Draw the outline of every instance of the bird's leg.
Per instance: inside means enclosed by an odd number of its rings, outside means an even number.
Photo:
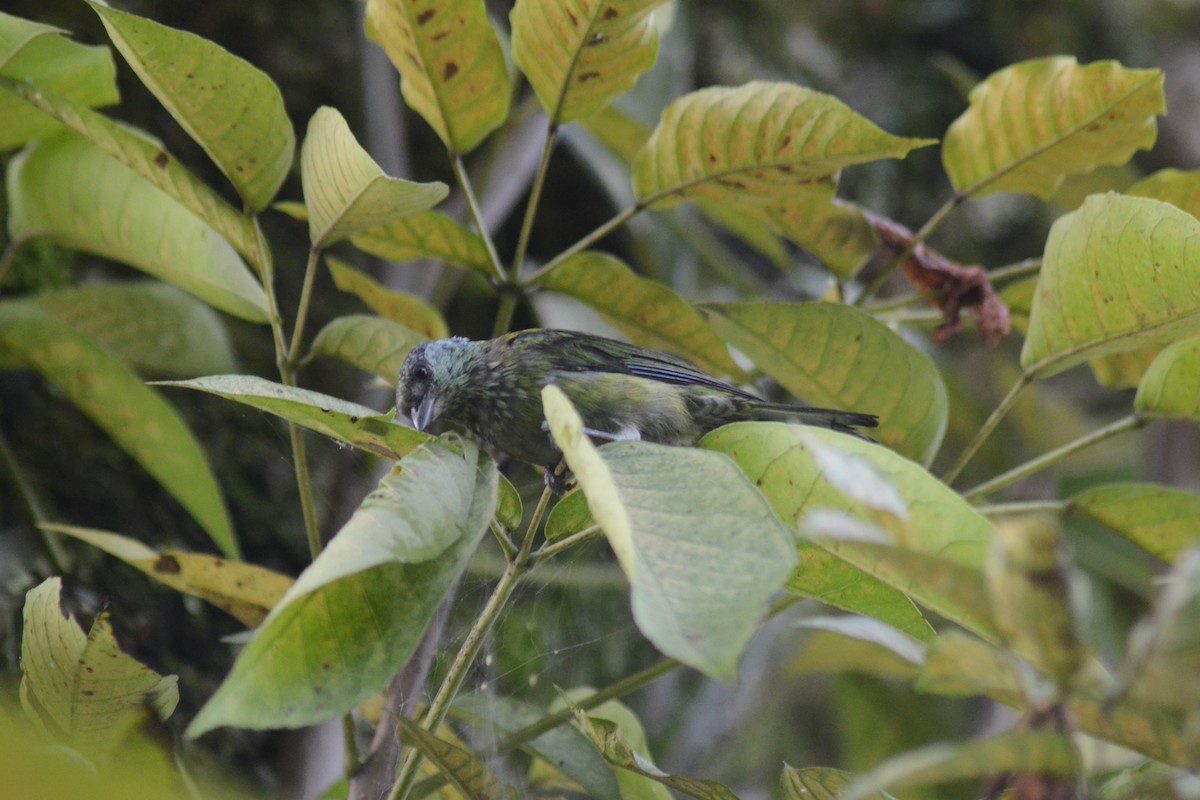
[[[553,469],[545,469],[545,482],[554,494],[560,496],[564,494],[573,487],[575,483],[575,479],[568,469],[565,459],[559,461],[558,465]]]

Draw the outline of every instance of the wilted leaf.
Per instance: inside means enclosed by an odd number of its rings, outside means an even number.
[[[327,256],[326,261],[335,285],[338,289],[355,295],[382,317],[414,331],[430,339],[440,339],[449,336],[448,327],[438,311],[418,297],[390,289],[375,280],[370,276],[339,259]]]
[[[409,351],[425,339],[421,334],[404,326],[378,316],[356,314],[343,316],[330,321],[315,337],[312,344],[312,355],[337,358],[376,375],[390,385],[396,381],[402,364]]]
[[[502,800],[516,800],[519,796],[514,788],[501,782],[480,758],[468,750],[437,737],[407,718],[399,716],[398,720],[403,738],[408,744],[424,755],[463,797]]]
[[[513,60],[527,77],[552,124],[562,124],[590,115],[633,87],[640,75],[653,66],[658,48],[658,35],[652,23],[652,11],[667,0],[573,0],[569,4],[547,0],[519,0],[511,13]]]
[[[200,445],[174,409],[152,390],[125,364],[66,323],[27,301],[6,301],[0,304],[0,350],[13,355],[19,365],[35,370],[68,395],[74,405],[96,423],[184,506],[226,556],[239,558],[238,543],[218,487]]]
[[[994,73],[970,91],[970,108],[949,127],[943,147],[943,163],[956,190],[977,197],[999,192],[1023,192],[1046,198],[1055,192],[1065,175],[1087,172],[1098,166],[1125,163],[1135,151],[1152,148],[1157,134],[1155,115],[1165,113],[1162,70],[1128,70],[1115,61],[1102,61],[1080,67],[1074,57],[1057,56],[1021,62]]]
[[[813,767],[798,769],[785,765],[780,781],[780,787],[784,800],[839,800],[841,793],[854,777],[852,773],[830,768]],[[881,791],[867,796],[862,800],[892,800],[892,796]]]
[[[1200,333],[1200,296],[1195,291],[1195,264],[1200,257],[1200,220],[1162,201],[1108,194],[1090,197],[1079,210],[1058,219],[1050,231],[1031,315],[1030,327],[1020,359],[1024,369],[1040,364],[1039,376],[1048,376],[1095,357],[1169,342]]]
[[[265,73],[209,40],[88,0],[107,30],[111,39],[140,79],[233,184],[248,207],[258,212],[267,206],[292,167],[296,139],[278,87]]]
[[[66,133],[39,141],[13,159],[8,168],[9,232],[15,240],[46,237],[68,247],[115,259],[183,288],[218,309],[253,322],[267,322],[267,297],[233,247],[204,221],[127,166],[73,133]]]
[[[428,209],[446,197],[449,188],[441,182],[417,183],[387,176],[357,141],[339,111],[323,105],[311,118],[301,152],[301,172],[311,240],[314,248],[322,248],[349,236]]]
[[[368,0],[366,16],[368,38],[380,45],[401,74],[401,89],[406,103],[428,122],[453,154],[467,154],[506,119],[509,107],[510,87],[501,46],[481,0]]]

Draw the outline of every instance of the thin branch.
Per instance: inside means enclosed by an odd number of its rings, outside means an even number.
[[[974,507],[976,511],[985,516],[994,517],[1036,513],[1050,513],[1061,514],[1065,512],[1069,506],[1068,501],[1056,500],[1043,500],[1041,501],[1026,501],[990,504],[978,505]]]
[[[546,544],[531,554],[531,563],[535,565],[540,564],[569,549],[579,544],[602,535],[602,531],[599,525],[592,525],[583,530],[557,541]]]
[[[315,278],[316,268],[319,261],[320,250],[314,246],[309,248],[300,298],[298,302],[296,320],[292,334],[291,343],[287,353],[286,361],[289,372],[294,373],[298,360],[308,313],[311,303],[312,288]]]
[[[984,424],[964,449],[952,466],[944,474],[942,480],[948,485],[952,484],[962,470],[979,449],[987,438],[1016,402],[1022,392],[1034,378],[1036,373],[1031,370],[1027,370],[1021,374],[1010,390],[993,411]]]
[[[38,532],[53,570],[59,574],[64,574],[66,570],[67,558],[54,534],[44,529],[41,524],[49,521],[35,490],[26,478],[25,473],[5,437],[0,432],[0,464],[12,479],[12,483],[28,517]]]
[[[457,181],[463,192],[472,218],[479,234],[485,245],[489,258],[489,262],[495,274],[496,279],[502,284],[508,282],[508,277],[504,269],[493,241],[485,223],[482,210],[475,195],[461,155],[455,153],[451,160],[451,165]]]
[[[1038,274],[1043,266],[1041,257],[1027,259],[988,271],[988,275],[993,284],[1006,281],[1012,281]]]
[[[550,159],[559,129],[556,124],[549,124],[543,148],[531,187],[530,194],[512,263],[509,270],[509,282],[516,283],[519,279],[520,271],[526,254],[544,185]]]
[[[919,230],[914,234],[911,242],[877,274],[873,280],[853,302],[852,305],[861,305],[867,299],[880,290],[890,277],[892,273],[912,255],[919,245],[925,242],[936,230],[950,213],[967,198],[964,194],[955,194],[941,206]]]

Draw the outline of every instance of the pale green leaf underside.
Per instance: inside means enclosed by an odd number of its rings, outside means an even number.
[[[1134,401],[1135,410],[1139,413],[1200,422],[1200,338],[1190,338],[1172,344],[1163,350],[1153,361],[1143,377]]]
[[[58,29],[4,14],[0,18],[0,76],[39,90],[60,94],[83,106],[96,107],[111,105],[120,99],[115,79],[115,66],[110,49],[103,46],[84,46],[57,35]],[[33,139],[52,134],[57,128],[55,121],[16,96],[0,91],[0,118],[5,122],[0,128],[0,152],[17,147]]]
[[[1072,497],[1069,504],[1070,511],[1105,525],[1164,561],[1171,562],[1184,550],[1200,542],[1200,496],[1178,489],[1150,484],[1109,484],[1088,489]]]
[[[571,296],[597,311],[637,344],[671,352],[689,359],[714,375],[726,376],[740,372],[730,356],[727,348],[696,310],[664,284],[638,276],[619,259],[599,251],[587,251],[571,257],[546,274],[540,282],[542,288]]]
[[[355,295],[382,317],[410,329],[431,340],[446,338],[449,334],[448,326],[438,311],[423,300],[413,295],[389,289],[364,272],[339,259],[329,256],[326,262],[335,285],[340,290]]]
[[[229,372],[234,369],[235,358],[225,325],[211,308],[171,285],[155,281],[133,281],[117,283],[97,283],[37,293],[30,300],[100,343],[134,368],[163,376],[182,377]]]
[[[387,260],[401,262],[427,258],[439,260],[451,265],[473,269],[487,276],[493,276],[491,262],[483,239],[448,217],[437,212],[428,211],[400,219],[388,224],[351,236],[351,242],[359,249]]]
[[[143,83],[229,179],[248,207],[258,212],[270,203],[292,166],[296,140],[279,88],[265,73],[209,40],[89,1],[107,29],[109,36]]]
[[[695,198],[757,202],[785,199],[800,191],[816,192],[825,197],[833,196],[832,176],[846,166],[882,159],[902,157],[914,148],[931,144],[933,140],[900,138],[888,134],[832,96],[788,83],[752,82],[737,88],[715,87],[692,92],[671,104],[633,164],[633,188],[638,199],[662,208]]]
[[[1091,196],[1078,210],[1055,221],[1047,242],[1020,364],[1027,369],[1040,364],[1040,376],[1052,375],[1091,358],[1168,342],[1200,333],[1200,287],[1194,266],[1200,261],[1200,223],[1191,215],[1161,201],[1110,194]]]
[[[814,302],[801,304],[735,303],[707,305],[710,325],[766,373],[807,404],[877,414],[882,424],[869,435],[908,457],[927,465],[936,453],[947,426],[948,398],[942,378],[930,359],[872,316],[846,305]]]
[[[429,209],[448,195],[448,187],[441,182],[419,183],[388,177],[356,140],[341,113],[324,105],[311,118],[301,152],[301,172],[311,240],[315,248],[321,248],[354,234],[388,223],[396,219]]]
[[[378,316],[370,315],[346,315],[330,321],[315,337],[312,346],[312,353],[317,356],[337,358],[375,375],[390,384],[394,384],[398,377],[401,366],[410,349],[426,339],[422,335],[404,326]]]
[[[86,636],[72,617],[65,615],[60,605],[61,578],[48,579],[27,593],[23,615],[21,700],[26,712],[50,733],[86,753],[109,752],[118,747],[125,736],[144,720],[147,710],[152,709],[161,720],[170,717],[178,701],[177,676],[161,676],[123,652],[116,641],[106,612],[98,616]]]
[[[948,128],[943,148],[943,164],[956,190],[978,197],[999,192],[1023,192],[1047,199],[1066,175],[1088,172],[1099,166],[1124,164],[1135,151],[1152,148],[1157,134],[1155,116],[1165,113],[1162,71],[1156,69],[1130,70],[1111,60],[1079,66],[1074,58],[1061,56],[1025,61],[994,73],[970,92],[970,108]]]
[[[407,104],[425,119],[452,153],[467,154],[507,118],[511,89],[501,46],[481,0],[368,0],[366,15],[367,37],[381,46],[400,73],[402,93]]]
[[[549,386],[542,392],[551,431],[578,479],[594,518],[599,521],[630,582],[634,617],[642,633],[663,652],[717,678],[733,679],[742,649],[766,613],[770,597],[782,585],[796,559],[793,541],[764,499],[729,460],[712,452],[637,442],[616,442],[597,452],[582,434],[582,421],[559,390]]]
[[[275,608],[240,655],[227,678],[188,728],[188,735],[194,737],[223,724],[251,728],[301,727],[342,714],[383,688],[416,647],[430,619],[463,569],[487,529],[496,504],[498,474],[489,457],[470,448],[462,469],[445,488],[446,515],[437,519],[449,529],[433,532],[433,538],[448,544],[436,558],[414,562],[392,559],[366,566],[376,560],[368,557],[354,566],[367,568],[347,574],[344,569],[329,570],[320,556],[298,579],[297,586],[317,586],[304,594],[295,588]],[[388,551],[387,532],[358,521],[354,533]],[[373,513],[403,514],[396,497],[372,496]],[[327,558],[345,567],[352,561],[343,547]],[[446,473],[436,467],[433,475],[415,475],[410,478],[420,484]],[[424,471],[429,465],[418,458],[400,468]],[[399,515],[388,520],[377,516],[386,525],[399,524]],[[396,545],[404,538],[403,533],[390,539]]]
[[[0,350],[14,354],[18,364],[36,371],[67,394],[74,405],[102,428],[120,446],[186,508],[225,555],[238,558],[238,544],[219,489],[201,446],[174,409],[144,383],[128,366],[62,320],[26,301],[0,302]]]
[[[194,213],[224,237],[244,256],[256,261],[261,260],[255,226],[251,218],[234,208],[163,149],[162,144],[139,130],[125,126],[70,100],[67,96],[50,93],[42,88],[0,79],[0,87],[20,97],[120,161]]]
[[[390,459],[400,458],[431,439],[429,435],[393,422],[390,415],[381,415],[374,409],[313,391],[279,384],[255,376],[237,375],[215,375],[184,381],[164,382],[160,385],[199,390],[251,406],[337,440]]]
[[[555,124],[567,123],[590,115],[633,87],[640,75],[653,67],[658,47],[658,36],[651,19],[652,11],[666,0],[518,0],[511,14],[513,60],[529,80],[543,108]]]
[[[221,310],[254,323],[268,320],[266,295],[234,248],[209,225],[127,166],[73,133],[65,133],[32,145],[10,163],[7,178],[10,205],[9,230],[14,239],[49,238],[68,247],[111,258],[176,285]]]

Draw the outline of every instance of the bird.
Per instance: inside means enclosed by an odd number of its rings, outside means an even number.
[[[562,390],[581,414],[587,435],[598,441],[639,440],[670,445],[690,445],[715,428],[730,422],[753,420],[785,420],[837,430],[870,439],[856,429],[878,426],[877,415],[767,401],[714,377],[676,355],[593,334],[559,329],[528,329],[487,340],[472,340],[459,336],[419,343],[408,353],[400,369],[396,389],[397,412],[408,416],[416,429],[427,432],[438,421],[454,423],[474,433],[494,450],[545,470],[547,483],[557,491],[563,488],[560,453],[549,434],[542,407],[542,388],[551,383]]]

